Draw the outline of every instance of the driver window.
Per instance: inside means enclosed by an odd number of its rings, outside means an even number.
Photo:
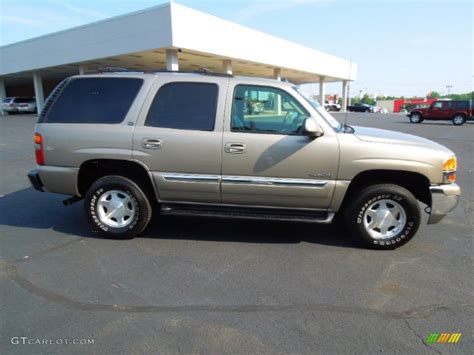
[[[302,134],[305,119],[310,115],[296,99],[284,91],[276,88],[268,87],[244,85],[239,85],[235,87],[232,109],[231,131],[254,133],[283,134],[289,135],[296,134]]]
[[[442,108],[442,102],[435,102],[433,106],[435,108]]]

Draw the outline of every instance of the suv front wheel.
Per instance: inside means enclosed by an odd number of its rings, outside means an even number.
[[[94,182],[87,192],[85,198],[85,210],[90,222],[95,230],[106,237],[117,239],[125,239],[132,238],[142,232],[148,224],[152,215],[152,208],[146,195],[138,185],[133,181],[127,178],[120,176],[105,176]]]
[[[354,235],[367,246],[377,249],[393,249],[402,245],[409,241],[415,234],[419,227],[421,219],[421,214],[418,202],[411,192],[401,186],[390,184],[378,184],[366,188],[357,193],[356,198],[346,211],[346,223]]]

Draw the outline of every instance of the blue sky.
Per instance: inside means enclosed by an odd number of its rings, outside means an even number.
[[[403,0],[379,1],[320,0],[179,0],[181,4],[323,51],[352,60],[359,65],[358,79],[351,87],[351,94],[355,95],[361,90],[376,94],[413,96],[423,95],[432,90],[446,93],[446,85],[452,85],[451,92],[467,92],[473,89],[473,48],[474,16],[472,0]],[[0,45],[7,44],[156,5],[166,1],[158,0],[0,0]],[[327,93],[340,92],[340,85],[327,86]]]

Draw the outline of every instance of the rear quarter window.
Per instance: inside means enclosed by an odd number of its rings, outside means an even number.
[[[116,124],[123,121],[136,97],[143,83],[143,79],[133,78],[72,78],[55,101],[46,116],[43,122],[52,123],[84,123],[107,124]]]
[[[461,109],[469,109],[470,107],[470,105],[468,101],[460,101],[456,103],[456,108]]]
[[[17,98],[13,101],[16,103],[26,103],[31,102],[31,99],[29,98]]]

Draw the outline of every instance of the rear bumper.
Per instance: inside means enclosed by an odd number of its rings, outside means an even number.
[[[28,176],[30,182],[33,188],[39,191],[44,192],[44,186],[42,182],[36,169],[31,171],[30,171],[27,176]]]
[[[447,184],[443,185],[436,185],[430,186],[432,201],[430,216],[428,220],[428,224],[433,224],[437,223],[442,220],[445,216],[457,206],[460,197],[461,191],[460,187],[456,184]]]
[[[36,109],[35,108],[27,107],[19,107],[17,110],[17,112],[21,113],[22,112],[28,113],[32,113],[36,112]]]

